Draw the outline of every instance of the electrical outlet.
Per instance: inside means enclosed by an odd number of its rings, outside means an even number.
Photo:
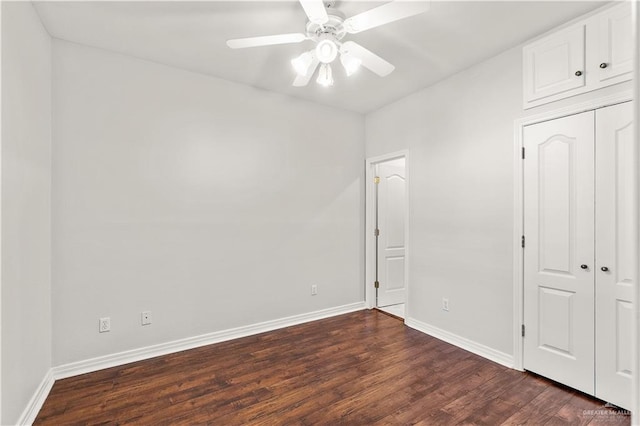
[[[311,285],[311,295],[317,295],[318,292],[317,285]]]
[[[99,331],[100,333],[109,332],[110,330],[110,317],[99,318]]]
[[[448,298],[443,298],[442,301],[442,310],[447,311],[449,311],[449,302]]]
[[[141,314],[141,324],[143,325],[147,325],[151,324],[152,320],[151,311],[143,311]]]

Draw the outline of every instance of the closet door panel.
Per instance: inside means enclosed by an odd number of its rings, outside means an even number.
[[[524,342],[524,368],[590,394],[594,394],[594,212],[593,208],[594,188],[594,112],[592,111],[525,127],[524,139],[526,157],[524,164],[524,226],[526,241],[524,252],[524,308],[526,332]]]
[[[631,408],[631,383],[633,290],[635,283],[635,270],[639,255],[635,249],[636,221],[634,216],[636,187],[633,161],[636,148],[633,137],[632,103],[628,102],[596,111],[596,258],[597,262],[596,279],[596,396],[624,408]]]

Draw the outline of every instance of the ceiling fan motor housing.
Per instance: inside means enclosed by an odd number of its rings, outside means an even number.
[[[342,16],[336,14],[337,10],[331,10],[332,14],[328,15],[328,21],[323,24],[319,24],[311,22],[308,22],[306,28],[306,35],[311,39],[318,41],[330,37],[337,41],[341,40],[347,34],[343,24],[344,20]]]

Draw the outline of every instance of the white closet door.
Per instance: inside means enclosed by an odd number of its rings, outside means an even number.
[[[524,368],[590,394],[594,393],[594,188],[594,111],[525,127],[524,137],[526,156],[524,163],[524,201],[526,246],[524,250],[524,306],[526,333],[524,340]]]
[[[637,232],[633,206],[637,190],[634,177],[633,162],[636,155],[633,134],[632,102],[628,102],[596,111],[596,272],[596,397],[625,408],[631,409],[633,296],[634,278],[638,256],[633,240]]]

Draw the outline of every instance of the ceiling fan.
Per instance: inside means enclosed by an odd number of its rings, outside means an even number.
[[[340,41],[348,34],[354,34],[392,22],[425,12],[430,8],[428,0],[401,1],[396,0],[345,19],[339,11],[333,8],[334,1],[312,0],[299,0],[308,18],[305,33],[293,33],[235,39],[227,40],[227,46],[234,49],[301,42],[311,40],[316,43],[314,48],[291,60],[297,75],[293,83],[294,86],[306,86],[320,64],[317,82],[325,87],[333,85],[332,70],[330,64],[339,56],[348,77],[362,65],[382,77],[391,73],[395,68],[394,66],[371,51],[352,41]]]

